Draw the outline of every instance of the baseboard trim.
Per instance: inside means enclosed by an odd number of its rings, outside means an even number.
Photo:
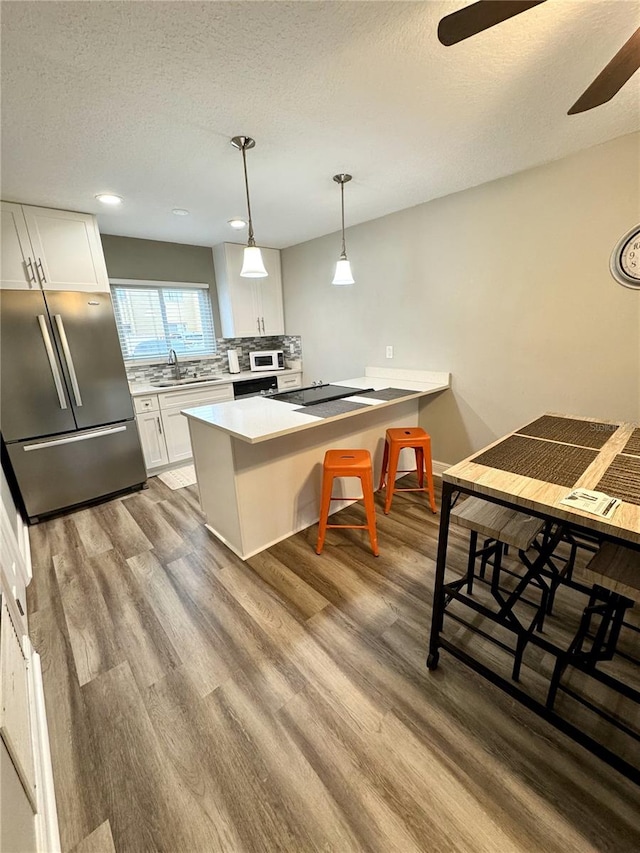
[[[444,471],[450,467],[452,467],[450,463],[446,463],[434,460],[432,462],[433,475],[441,478]]]

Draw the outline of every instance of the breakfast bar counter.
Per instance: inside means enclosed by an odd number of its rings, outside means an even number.
[[[449,388],[449,374],[424,371],[367,368],[364,376],[331,384],[363,390],[364,397],[356,392],[340,400],[304,407],[298,402],[287,402],[267,397],[257,397],[183,410],[188,419],[201,504],[207,528],[244,560],[318,521],[322,461],[328,448],[362,448],[371,451],[375,470],[380,470],[386,428],[417,425],[419,400]],[[350,495],[353,485],[349,479],[336,484],[336,495]],[[332,511],[336,511],[353,501],[347,498],[333,502]]]

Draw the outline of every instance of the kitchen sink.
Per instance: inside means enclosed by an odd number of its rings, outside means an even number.
[[[204,383],[213,381],[212,377],[207,378],[190,378],[171,380],[167,380],[160,382],[149,383],[154,387],[171,387]]]

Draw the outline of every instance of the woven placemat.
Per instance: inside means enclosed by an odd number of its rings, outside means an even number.
[[[399,398],[404,397],[408,395],[417,393],[416,391],[407,389],[389,388],[384,389],[365,391],[355,394],[354,396],[377,399],[383,401],[388,401]]]
[[[622,452],[623,454],[627,454],[635,456],[640,456],[640,428],[636,428],[632,433]]]
[[[294,411],[309,415],[316,417],[324,418],[346,413],[361,409],[367,409],[372,407],[366,404],[343,400],[335,400],[295,409]]]
[[[640,505],[640,458],[627,455],[618,454],[613,461],[598,484],[595,488],[600,491],[629,503]]]
[[[475,463],[550,483],[572,487],[598,454],[593,450],[513,435],[471,460]]]
[[[544,415],[516,432],[525,435],[597,449],[601,449],[614,432],[619,428],[615,425],[592,422],[555,416]]]

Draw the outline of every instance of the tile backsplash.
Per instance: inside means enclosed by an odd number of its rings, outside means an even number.
[[[253,350],[283,350],[285,355],[285,363],[292,361],[302,361],[302,341],[300,336],[290,335],[269,337],[262,336],[253,338],[216,338],[216,354],[204,358],[192,359],[179,355],[180,372],[183,377],[193,376],[217,378],[228,371],[227,351],[234,348],[237,352],[241,371],[250,370],[249,352]],[[173,366],[165,364],[143,364],[125,363],[128,380],[131,384],[142,384],[174,378]],[[290,349],[293,344],[293,353]]]

